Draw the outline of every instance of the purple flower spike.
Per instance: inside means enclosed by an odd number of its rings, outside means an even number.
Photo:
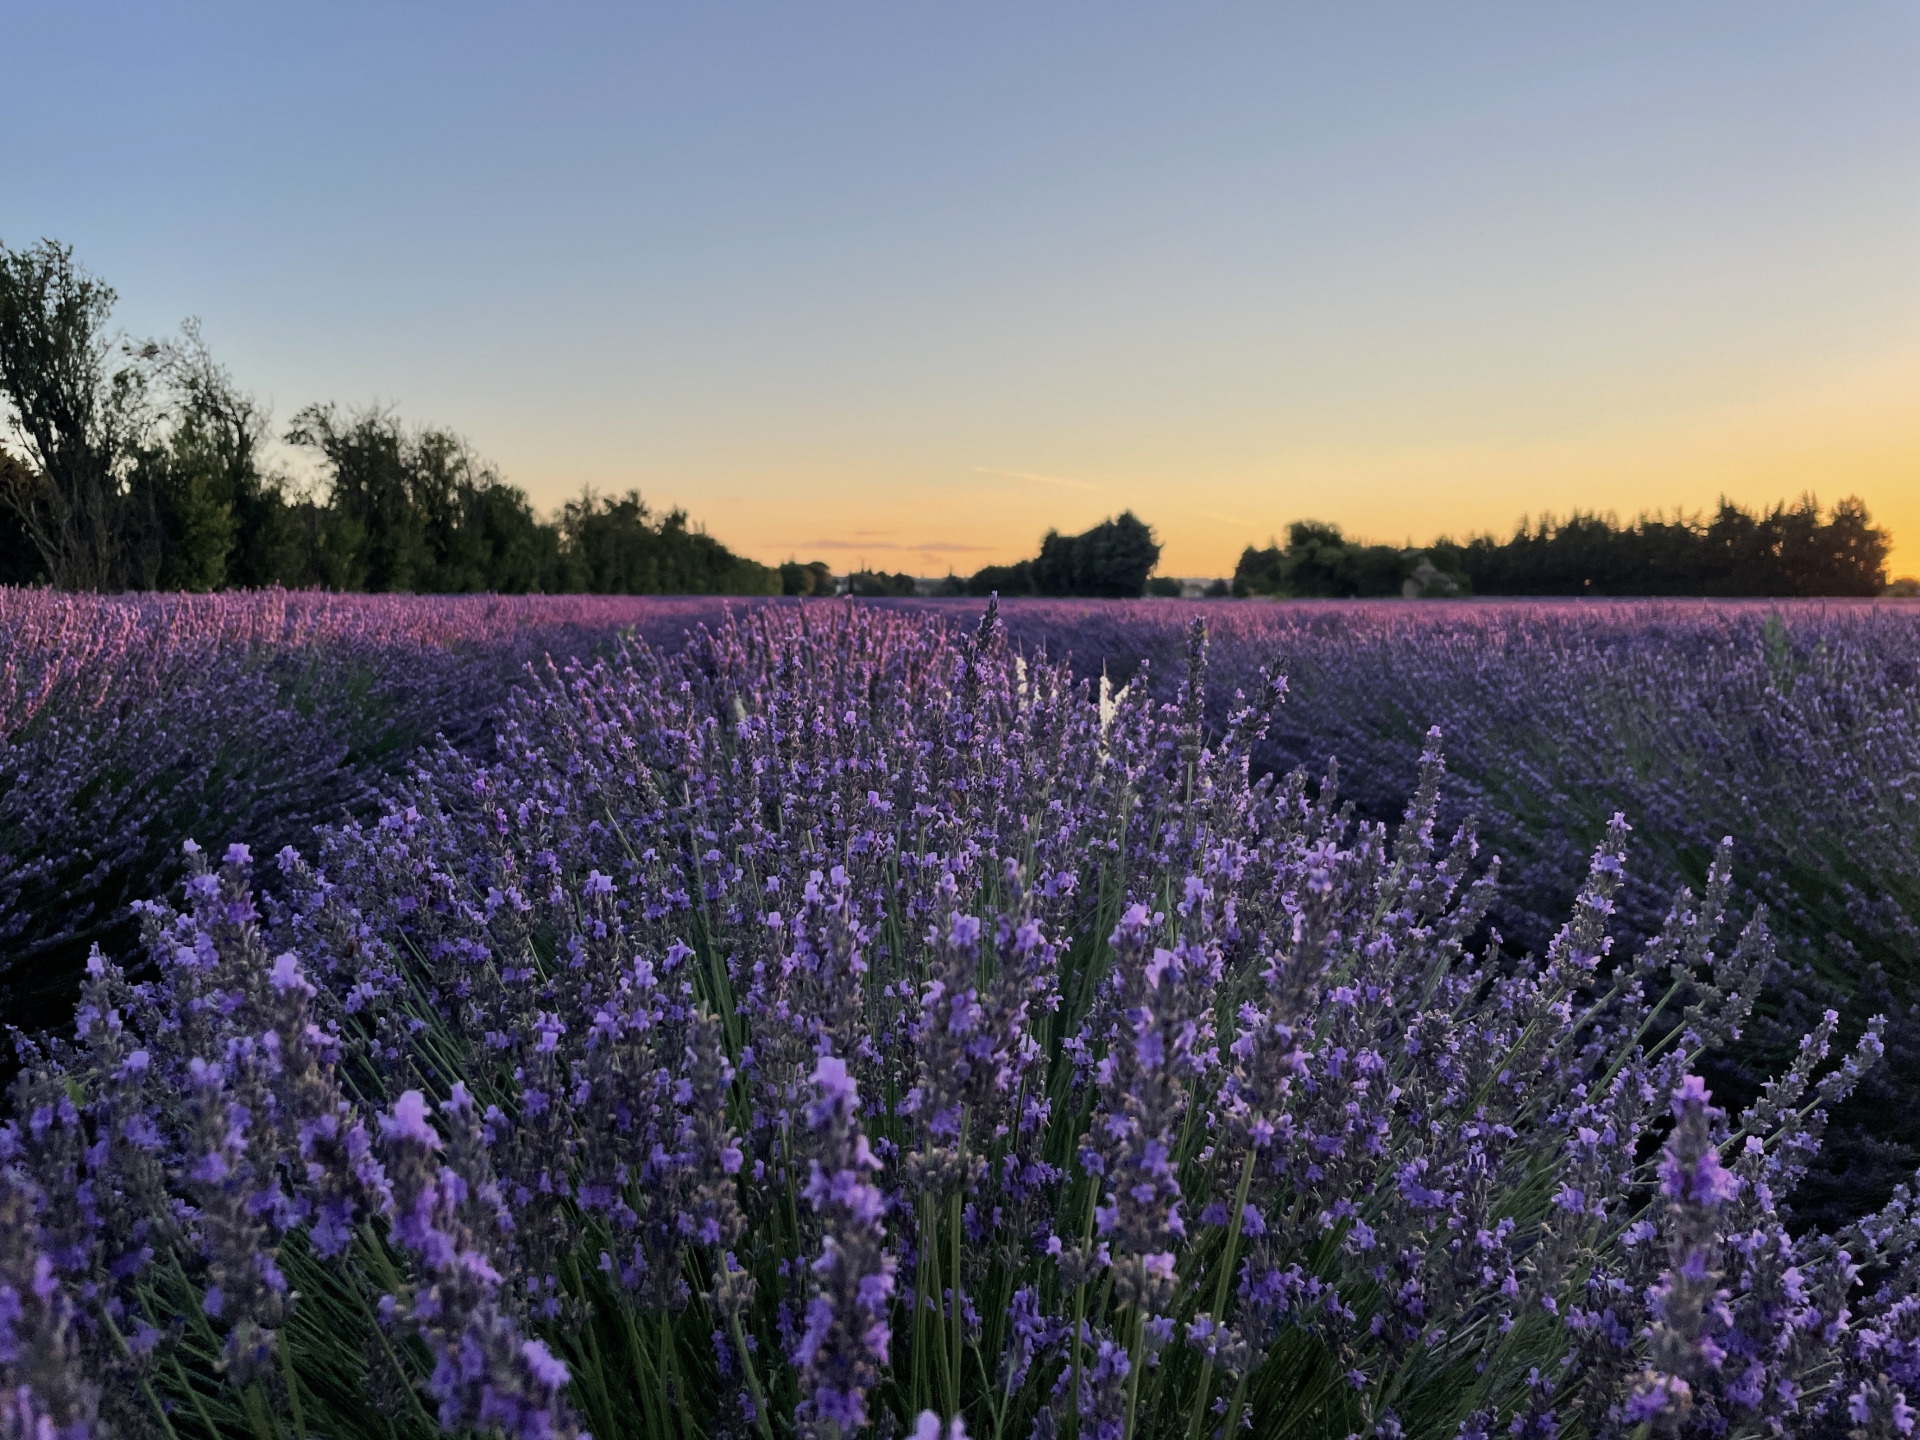
[[[408,1090],[395,1101],[389,1114],[381,1119],[381,1133],[390,1140],[410,1141],[431,1150],[438,1150],[441,1145],[440,1137],[427,1119],[428,1105],[420,1091]]]

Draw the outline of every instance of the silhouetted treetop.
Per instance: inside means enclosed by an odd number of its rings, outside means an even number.
[[[1052,529],[1043,537],[1038,557],[1009,566],[988,566],[968,578],[967,590],[974,594],[1073,596],[1108,598],[1137,598],[1144,593],[1149,576],[1159,561],[1160,547],[1151,528],[1128,510],[1078,535],[1064,536]]]
[[[408,427],[389,409],[309,405],[295,415],[283,439],[318,459],[320,484],[310,495],[265,463],[274,436],[269,414],[212,356],[196,320],[185,321],[178,337],[132,342],[108,332],[115,292],[75,264],[69,247],[45,240],[19,251],[0,244],[0,411],[13,449],[0,451],[0,581],[96,590],[283,585],[383,591],[608,591],[630,593],[779,593],[780,573],[734,554],[675,510],[656,516],[635,492],[604,500],[587,493],[544,522],[521,491],[450,429]]]

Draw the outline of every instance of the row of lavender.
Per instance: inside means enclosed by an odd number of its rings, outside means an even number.
[[[966,640],[910,616],[813,606],[764,612],[687,648],[557,673],[513,699],[492,757],[439,748],[368,822],[334,826],[310,861],[283,851],[267,897],[242,846],[145,915],[151,982],[93,965],[72,1046],[47,1045],[17,1081],[0,1193],[0,1414],[17,1434],[352,1435],[494,1428],[516,1436],[896,1434],[935,1413],[994,1436],[1349,1435],[1909,1434],[1920,1367],[1919,1229],[1909,1193],[1841,1230],[1790,1231],[1783,1209],[1818,1146],[1824,1118],[1878,1052],[1878,1025],[1839,1063],[1826,1016],[1786,1072],[1738,1114],[1714,1107],[1699,1066],[1742,1030],[1772,954],[1764,924],[1732,929],[1726,852],[1636,948],[1610,939],[1626,889],[1624,824],[1602,836],[1570,914],[1536,959],[1515,960],[1483,929],[1499,880],[1469,831],[1441,827],[1441,760],[1428,752],[1400,826],[1355,820],[1330,784],[1253,776],[1285,687],[1262,679],[1209,726],[1203,643],[1194,636],[1166,701],[1145,682],[1110,700],[986,626]]]
[[[584,654],[629,629],[665,642],[719,611],[711,603],[607,598],[430,599],[302,594],[95,597],[0,588],[0,1016],[29,1029],[61,1023],[90,944],[123,950],[136,939],[127,908],[178,880],[183,838],[246,838],[256,844],[305,843],[314,823],[367,809],[382,781],[398,773],[420,744],[443,732],[462,744],[490,740],[489,719],[529,659]]]
[[[1787,961],[1739,1048],[1712,1072],[1723,1093],[1746,1098],[1830,1004],[1850,1035],[1876,1010],[1889,1013],[1888,1060],[1837,1122],[1800,1207],[1829,1224],[1879,1202],[1920,1160],[1920,1025],[1911,1008],[1920,962],[1915,675],[1920,669],[1920,616],[1902,605],[1662,603],[1195,605],[1032,601],[1004,611],[1016,644],[1073,658],[1077,674],[1125,683],[1148,658],[1161,693],[1177,681],[1185,620],[1205,616],[1226,692],[1271,664],[1294,678],[1296,694],[1255,758],[1259,769],[1346,763],[1347,789],[1373,819],[1395,815],[1412,789],[1426,729],[1441,726],[1456,777],[1442,803],[1447,824],[1473,813],[1507,867],[1494,913],[1510,947],[1540,949],[1576,893],[1588,852],[1616,810],[1634,819],[1634,877],[1617,906],[1620,935],[1650,935],[1674,884],[1701,883],[1718,838],[1733,835],[1739,857],[1736,914],[1767,908]],[[729,601],[286,596],[97,599],[0,590],[0,1007],[26,1029],[63,1025],[89,944],[124,954],[135,942],[128,904],[178,880],[181,838],[303,844],[313,822],[363,812],[420,741],[440,731],[466,746],[490,743],[490,714],[528,658],[585,654],[627,628],[672,647],[691,626],[720,623]],[[919,603],[948,620],[978,618],[974,602]]]
[[[1636,817],[1639,851],[1698,882],[1721,836],[1736,835],[1743,852],[1743,884],[1789,922],[1802,959],[1848,971],[1873,960],[1920,969],[1920,688],[1920,607],[1896,603],[1663,601],[1285,605],[1032,602],[1005,611],[1015,642],[1073,657],[1080,672],[1124,683],[1142,662],[1151,662],[1162,698],[1177,684],[1186,625],[1198,613],[1209,627],[1216,673],[1237,684],[1272,666],[1289,675],[1294,690],[1259,760],[1281,770],[1339,760],[1365,809],[1395,814],[1412,790],[1427,729],[1443,729],[1455,778],[1449,813],[1477,813],[1510,862],[1502,915],[1531,944],[1542,944],[1579,885],[1586,853],[1617,810]],[[1643,928],[1659,920],[1665,881],[1656,872],[1640,883],[1632,913]]]
[[[1541,949],[1578,891],[1588,854],[1617,812],[1631,817],[1633,876],[1617,899],[1616,932],[1624,938],[1654,934],[1673,886],[1702,883],[1722,837],[1736,841],[1736,914],[1767,913],[1783,960],[1741,1047],[1715,1064],[1716,1084],[1744,1097],[1792,1054],[1800,1036],[1832,1005],[1851,1035],[1877,1010],[1890,1014],[1887,1062],[1837,1120],[1820,1166],[1802,1191],[1800,1210],[1830,1224],[1879,1202],[1920,1163],[1920,1013],[1920,618],[1920,608],[1900,603],[1808,602],[1785,604],[1669,601],[1408,605],[1387,604],[1124,606],[1037,604],[1008,612],[1016,636],[1105,665],[1118,681],[1147,659],[1163,695],[1178,675],[1184,610],[1205,614],[1224,690],[1271,665],[1285,671],[1294,686],[1258,762],[1281,770],[1338,761],[1364,814],[1393,815],[1412,791],[1427,728],[1442,729],[1453,779],[1442,805],[1447,824],[1471,814],[1506,866],[1494,916],[1511,947]]]
[[[1622,910],[1646,934],[1675,878],[1699,884],[1717,839],[1732,834],[1740,845],[1742,901],[1768,903],[1793,963],[1815,981],[1855,985],[1877,965],[1898,985],[1919,970],[1920,723],[1914,712],[1920,661],[1920,614],[1900,605],[1652,603],[1195,605],[1032,601],[1003,610],[1015,644],[1072,660],[1078,674],[1124,682],[1149,658],[1163,690],[1177,681],[1187,619],[1204,615],[1226,692],[1270,665],[1293,678],[1295,692],[1255,764],[1282,770],[1340,760],[1365,814],[1391,816],[1411,792],[1427,728],[1443,729],[1455,774],[1446,818],[1475,814],[1508,865],[1498,914],[1509,935],[1537,949],[1574,896],[1587,854],[1616,810],[1634,817],[1640,875]],[[730,602],[709,599],[337,597],[277,594],[100,599],[0,589],[0,935],[17,1015],[26,968],[73,974],[88,942],[170,877],[180,837],[242,837],[275,847],[364,802],[421,741],[442,732],[463,746],[490,740],[490,715],[527,660],[587,654],[625,630],[671,648],[690,627],[719,624]],[[917,607],[968,624],[980,607],[964,600]]]

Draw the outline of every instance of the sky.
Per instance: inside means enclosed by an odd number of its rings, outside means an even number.
[[[106,5],[11,6],[0,118],[0,242],[58,238],[120,293],[115,323],[148,336],[197,315],[216,356],[283,421],[305,403],[393,404],[408,421],[457,429],[545,508],[589,487],[683,507],[728,545],[756,557],[940,574],[1031,555],[1046,528],[1076,531],[1129,507],[1157,528],[1167,575],[1229,574],[1240,551],[1309,516],[1390,543],[1495,530],[1541,512],[1667,510],[1859,493],[1895,537],[1894,571],[1920,573],[1920,8],[1909,0],[1234,4],[564,4]]]

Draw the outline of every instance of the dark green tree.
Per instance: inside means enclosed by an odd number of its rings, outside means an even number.
[[[1030,596],[1037,593],[1033,577],[1034,561],[1022,560],[1010,565],[986,566],[973,573],[966,581],[966,593],[976,596],[997,595],[1004,597]]]
[[[47,578],[43,558],[16,510],[10,505],[0,504],[0,585],[31,585],[45,583]],[[0,447],[0,495],[19,493],[26,495],[41,481],[21,460]]]
[[[318,452],[326,471],[326,512],[315,556],[321,582],[340,590],[411,591],[421,588],[431,566],[426,531],[426,511],[413,494],[411,441],[392,411],[376,407],[344,414],[333,404],[307,406],[296,414],[285,437],[288,443]]]
[[[1385,545],[1366,545],[1346,539],[1339,526],[1317,521],[1296,521],[1289,525],[1286,547],[1247,548],[1240,558],[1232,584],[1232,594],[1244,597],[1380,598],[1401,596],[1418,566],[1422,554]]]
[[[128,475],[128,522],[125,535],[127,580],[131,588],[204,592],[222,587],[227,578],[226,567],[234,546],[234,519],[224,473],[197,428],[186,426],[136,447]]]
[[[1151,528],[1128,510],[1078,535],[1064,535],[1050,529],[1042,539],[1039,556],[1010,565],[984,567],[965,580],[966,592],[974,595],[1136,598],[1142,596],[1161,552]]]
[[[263,454],[271,438],[270,416],[254,397],[239,389],[228,371],[212,358],[196,319],[187,320],[179,337],[149,344],[142,349],[159,383],[169,428],[165,444],[169,478],[165,511],[169,552],[161,583],[164,588],[213,588],[223,584],[252,587],[298,582],[304,564],[290,520],[286,478],[265,468]]]
[[[504,481],[494,466],[476,455],[465,442],[448,431],[426,428],[402,443],[401,450],[410,496],[421,518],[423,553],[415,587],[437,593],[522,592],[539,588],[557,558],[557,536],[541,536],[542,527],[525,493]]]
[[[853,572],[849,577],[849,593],[854,596],[865,598],[906,597],[915,595],[917,588],[914,576],[903,572],[891,573],[864,570]]]
[[[565,588],[595,593],[768,595],[782,593],[781,571],[737,555],[700,529],[690,526],[685,512],[675,508],[657,519],[636,490],[617,497],[599,498],[589,491],[564,506],[558,521]]]
[[[469,540],[470,568],[462,581],[463,588],[508,593],[531,593],[555,589],[561,573],[560,535],[556,526],[540,522],[523,490],[505,483],[494,483],[467,492],[461,525]]]
[[[74,264],[70,248],[45,241],[25,251],[0,250],[0,390],[27,464],[0,493],[40,553],[42,570],[62,587],[99,590],[125,587],[205,590],[232,583],[261,584],[289,578],[281,482],[263,471],[259,457],[268,432],[265,414],[211,358],[196,321],[187,321],[177,339],[121,346],[106,332],[115,292]]]
[[[1129,510],[1080,534],[1066,537],[1052,530],[1043,538],[1039,555],[1032,563],[1033,586],[1040,595],[1118,598],[1137,598],[1143,594],[1148,578],[1159,561],[1160,548],[1150,528]]]
[[[1880,594],[1886,585],[1886,561],[1891,541],[1887,531],[1873,525],[1866,507],[1858,497],[1847,497],[1836,504],[1823,524],[1817,499],[1809,492],[1793,510],[1782,513],[1779,566],[1793,593],[1809,596],[1871,596]]]
[[[1277,543],[1271,541],[1267,547],[1259,548],[1250,545],[1244,548],[1237,564],[1231,584],[1232,594],[1238,598],[1260,597],[1281,598],[1290,595],[1285,574],[1285,552]]]
[[[31,480],[9,487],[3,498],[33,542],[53,583],[63,588],[98,591],[119,588],[128,579],[124,541],[129,516],[125,464],[137,426],[139,378],[133,368],[113,366],[114,343],[106,328],[116,296],[112,289],[74,264],[70,247],[46,239],[19,251],[0,244],[0,394]]]
[[[1489,595],[1734,596],[1871,596],[1882,592],[1890,540],[1857,497],[1847,497],[1824,515],[1815,497],[1806,494],[1799,502],[1756,513],[1723,498],[1710,518],[1642,514],[1624,525],[1613,516],[1579,511],[1562,521],[1549,516],[1520,524],[1505,542],[1482,534],[1462,544],[1442,540],[1429,549],[1437,565],[1466,572],[1476,593]]]
[[[789,596],[831,595],[835,586],[830,568],[825,562],[817,560],[803,564],[790,559],[779,567],[782,594]]]
[[[540,522],[524,492],[508,483],[460,437],[441,428],[407,429],[392,411],[376,407],[347,413],[329,405],[308,407],[295,416],[287,440],[318,452],[326,470],[325,505],[294,511],[289,520],[302,534],[312,581],[337,589],[444,593],[519,592],[553,588],[562,578],[559,532]]]

